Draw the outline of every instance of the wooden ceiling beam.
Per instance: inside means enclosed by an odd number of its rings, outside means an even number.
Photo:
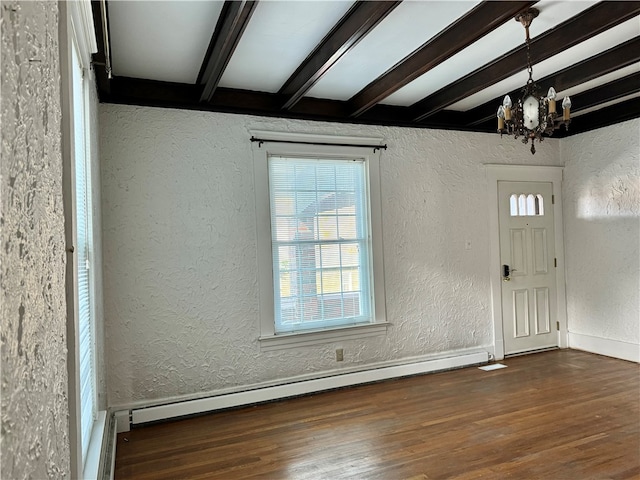
[[[101,102],[109,103],[146,106],[170,108],[182,108],[192,110],[202,110],[204,105],[200,100],[202,86],[195,84],[178,83],[118,76],[114,76],[111,81],[111,90],[99,98]]]
[[[572,111],[576,113],[609,102],[640,92],[640,71],[621,78],[577,94],[572,97],[573,106]]]
[[[570,136],[572,132],[578,133],[582,133],[599,128],[603,128],[632,119],[640,117],[640,96],[627,101],[618,103],[589,113],[572,118],[568,132],[563,135],[559,135],[559,138]]]
[[[246,114],[312,120],[319,120],[358,124],[443,129],[460,131],[495,132],[495,124],[493,119],[472,127],[465,125],[465,112],[442,111],[430,117],[427,122],[416,124],[412,121],[407,107],[384,105],[378,105],[356,119],[350,118],[346,115],[348,105],[345,102],[304,97],[292,110],[281,110],[283,97],[278,94],[223,88],[217,88],[211,102],[205,103],[199,101],[203,86],[199,85],[167,82],[114,76],[111,82],[110,92],[103,92],[100,98],[101,103],[110,103],[191,110]],[[566,132],[562,129],[554,133],[554,138],[562,138],[594,129],[610,125],[640,116],[640,99],[636,98],[594,112],[574,117],[570,125],[570,131]],[[632,78],[621,79],[620,82],[633,82],[636,75]],[[595,96],[599,95],[599,87],[592,92]],[[574,96],[576,104],[580,97]]]
[[[392,68],[369,84],[349,100],[352,109],[351,116],[355,117],[360,115],[393,93],[462,50],[507,21],[513,19],[516,14],[535,3],[535,1],[484,1],[435,36]]]
[[[640,72],[636,72],[624,77],[577,94],[572,97],[573,106],[571,110],[573,116],[568,132],[565,127],[553,132],[553,138],[563,138],[578,133],[608,126],[640,116],[639,98],[634,98],[591,112],[579,115],[581,111],[634,94],[640,93]],[[496,119],[490,118],[473,124],[473,131],[496,132]]]
[[[400,4],[402,0],[394,1],[368,1],[358,0],[349,10],[297,69],[280,89],[279,94],[288,97],[283,108],[290,109],[320,80],[339,59],[352,49],[396,7]]]
[[[410,120],[407,107],[384,105],[377,105],[356,120],[348,117],[347,103],[340,101],[304,97],[290,110],[281,109],[284,97],[278,94],[226,88],[221,87],[217,88],[210,102],[199,102],[203,86],[198,85],[149,80],[126,77],[114,77],[111,82],[112,87],[110,92],[101,97],[100,102],[143,106],[219,112],[312,120],[318,120],[357,124],[446,129],[453,130],[474,130],[465,127],[464,113],[444,111],[432,117],[428,124],[415,125]]]
[[[640,37],[637,37],[546,77],[536,82],[543,89],[542,94],[546,93],[546,89],[552,85],[559,92],[625,67],[640,61]],[[479,106],[467,111],[470,126],[479,125],[496,116],[498,106],[502,104],[503,94]],[[521,93],[521,88],[507,93],[513,98],[517,98]],[[577,109],[580,105],[575,97],[574,105]]]
[[[92,57],[92,63],[94,70],[99,97],[104,94],[108,94],[110,89],[110,83],[106,66],[107,62],[104,31],[101,6],[101,2],[94,0],[91,4],[98,51]],[[108,5],[105,1],[105,7],[108,11]]]
[[[610,1],[599,3],[539,36],[531,41],[531,58],[532,64],[538,63],[640,14],[640,2]],[[414,121],[419,122],[448,106],[523,70],[526,66],[526,45],[523,44],[500,58],[480,68],[423,99],[411,106]]]
[[[207,102],[211,100],[227,65],[256,7],[257,1],[239,0],[226,0],[224,4],[199,73],[197,83],[204,85],[200,101]]]

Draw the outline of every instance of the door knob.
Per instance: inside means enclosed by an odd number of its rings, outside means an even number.
[[[502,267],[502,273],[503,281],[511,281],[510,274],[511,273],[509,265],[504,264]]]

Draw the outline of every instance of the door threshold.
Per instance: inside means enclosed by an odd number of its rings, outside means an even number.
[[[547,347],[538,349],[528,350],[526,351],[507,354],[504,355],[504,358],[511,358],[526,355],[545,352],[548,351],[558,350],[560,348],[557,346],[553,346],[551,347]]]

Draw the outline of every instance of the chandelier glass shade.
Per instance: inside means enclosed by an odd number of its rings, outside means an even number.
[[[499,107],[497,112],[498,126],[498,133],[512,135],[516,138],[522,137],[522,142],[526,144],[531,140],[531,152],[535,155],[535,141],[543,141],[543,135],[552,135],[554,130],[559,129],[563,124],[567,129],[570,122],[570,115],[571,101],[569,97],[564,98],[561,105],[563,110],[562,116],[557,115],[556,92],[554,88],[550,87],[545,97],[540,94],[540,88],[533,79],[530,52],[530,42],[529,27],[534,19],[540,12],[532,7],[514,18],[524,26],[526,33],[527,59],[527,69],[529,78],[514,105],[509,95],[505,96],[503,102]]]

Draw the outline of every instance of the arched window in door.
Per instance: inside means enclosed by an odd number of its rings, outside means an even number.
[[[510,202],[510,216],[544,216],[544,203],[543,196],[540,194],[527,193],[529,194],[521,193],[517,194],[515,193],[510,195],[509,204]]]

